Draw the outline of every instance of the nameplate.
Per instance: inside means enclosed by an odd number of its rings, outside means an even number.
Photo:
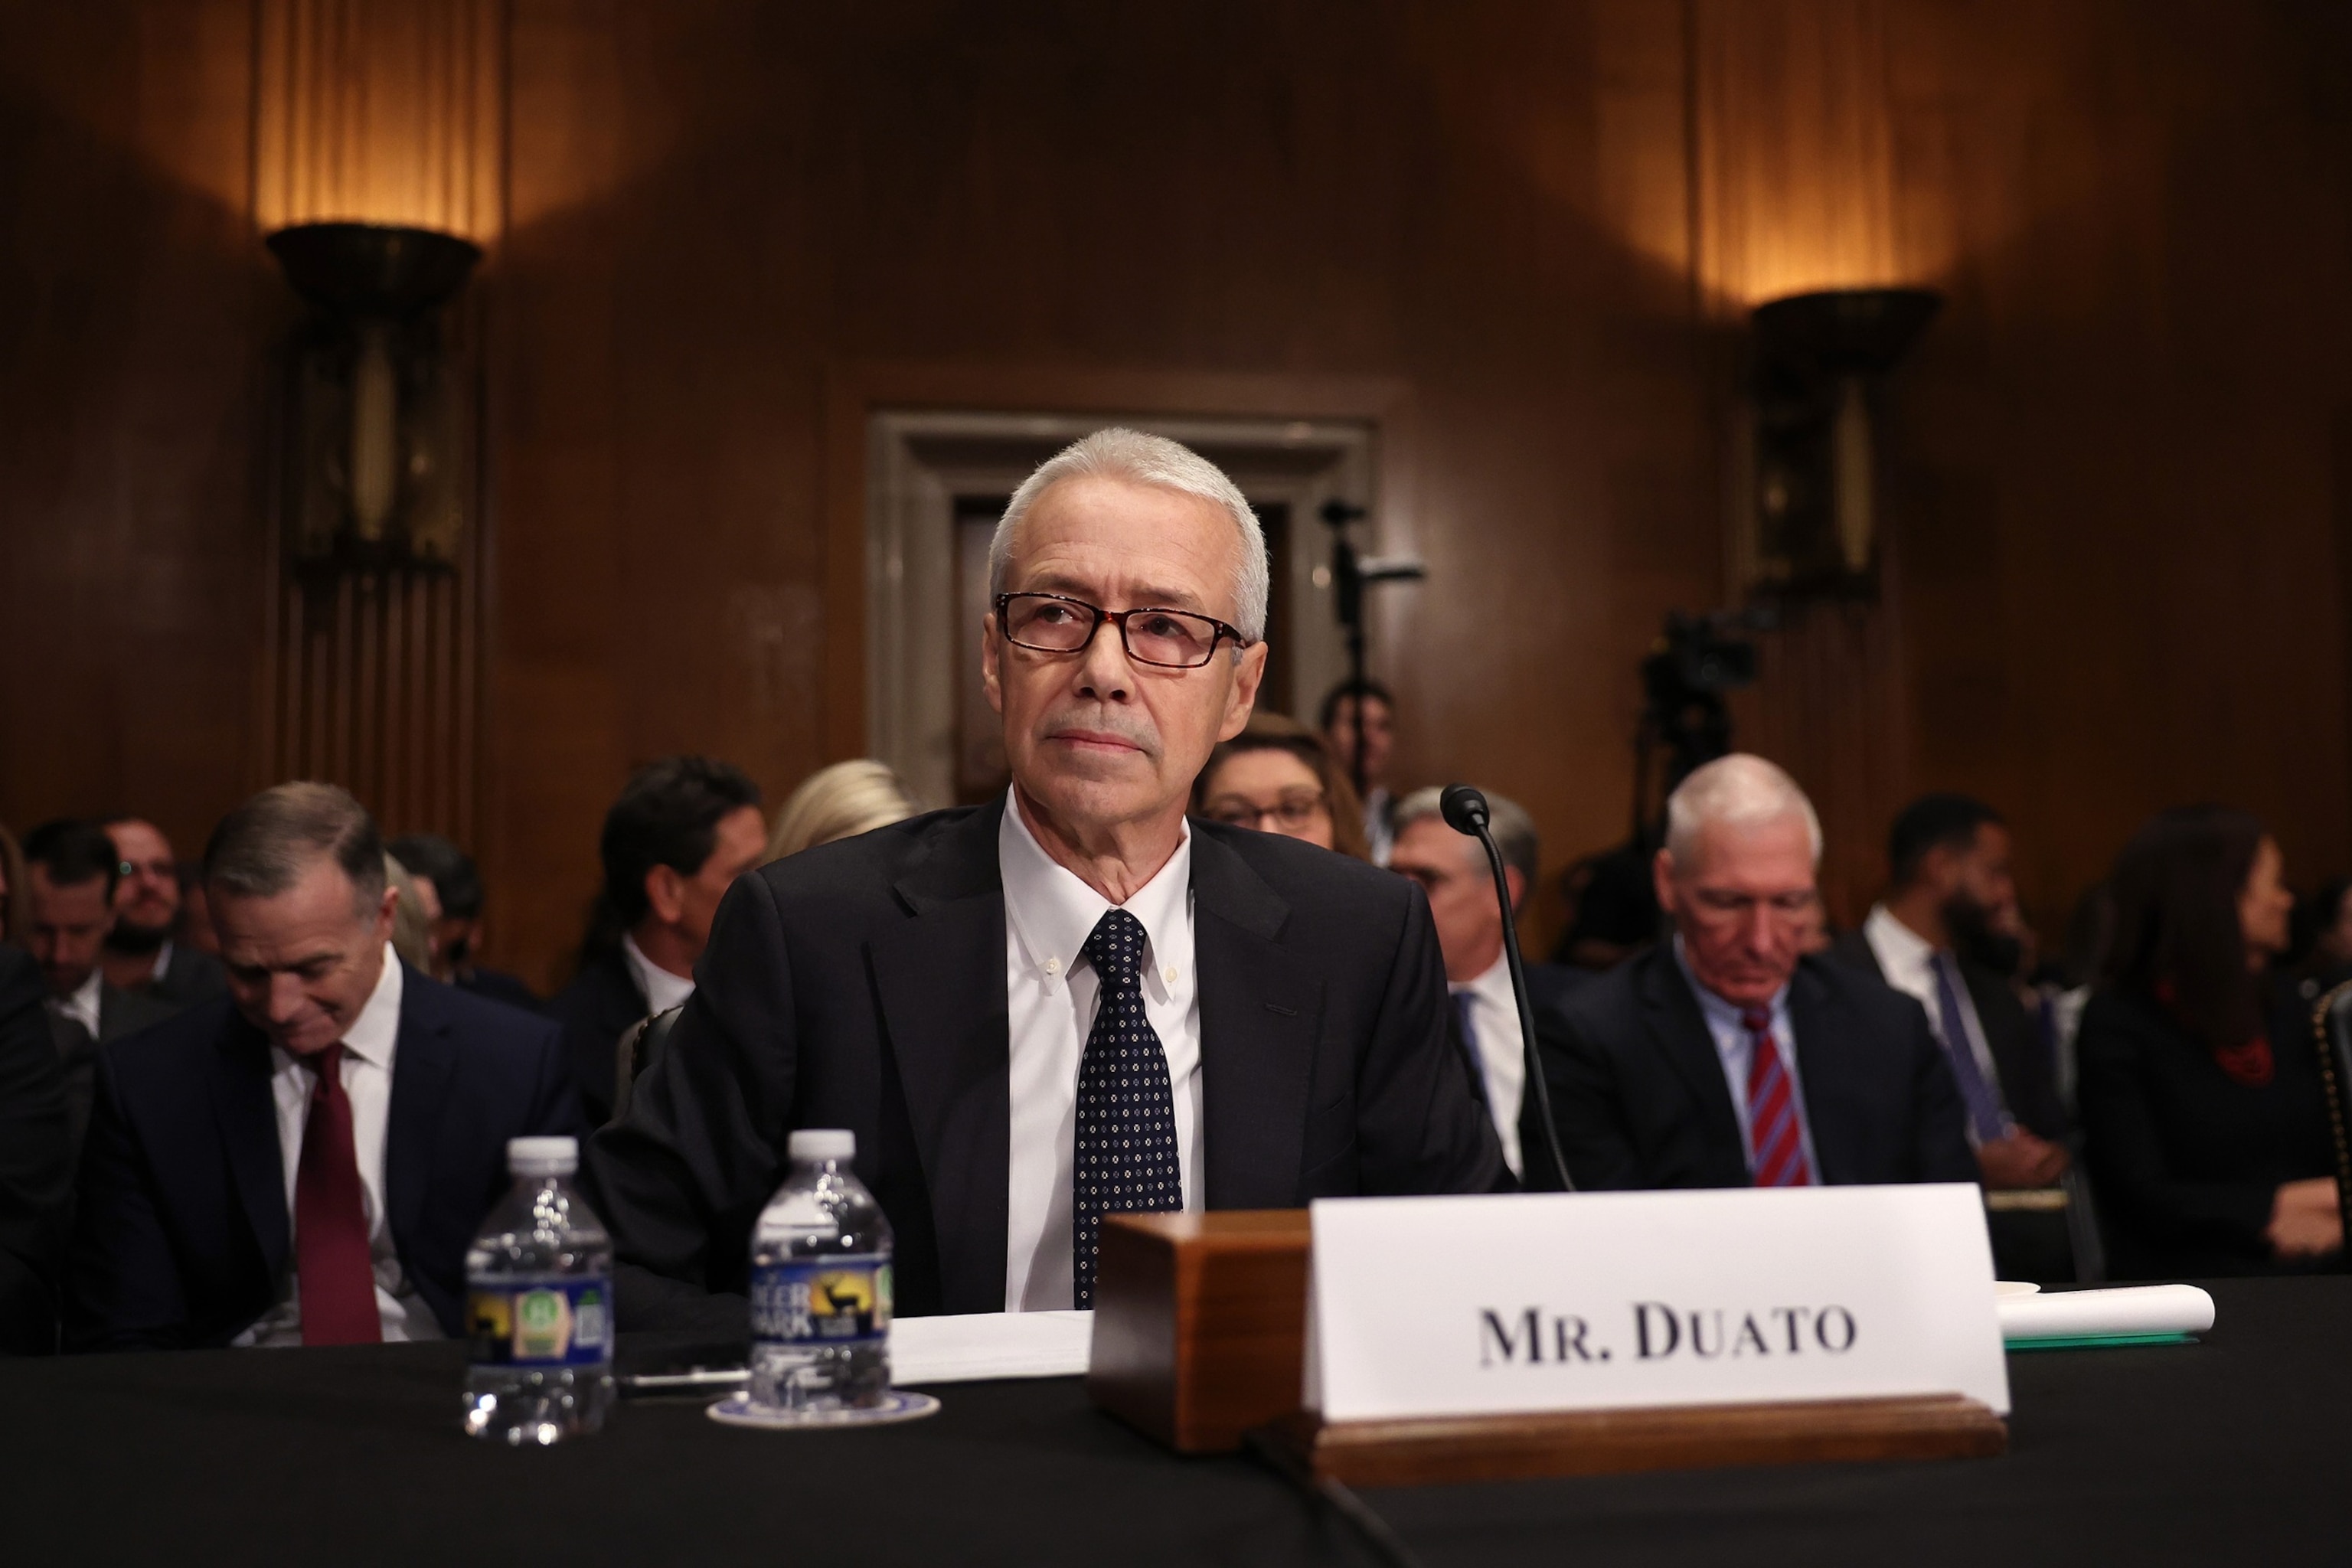
[[[1328,1422],[1959,1394],[2005,1415],[2011,1404],[1979,1189],[1970,1184],[1905,1186],[1329,1200],[1314,1203],[1303,1404]]]

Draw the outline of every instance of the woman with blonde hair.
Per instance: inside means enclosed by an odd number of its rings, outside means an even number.
[[[822,768],[803,781],[777,811],[765,858],[770,862],[816,846],[853,837],[908,818],[918,813],[901,780],[888,765],[871,759],[855,759]]]

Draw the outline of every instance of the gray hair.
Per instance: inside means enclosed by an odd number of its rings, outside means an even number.
[[[1487,791],[1489,830],[1507,867],[1520,871],[1528,892],[1533,889],[1539,872],[1540,843],[1533,820],[1522,807],[1508,798]],[[1412,792],[1394,808],[1393,830],[1400,835],[1411,823],[1426,818],[1443,818],[1443,789],[1432,786]],[[1484,851],[1472,836],[1464,835],[1465,850],[1482,868],[1485,863]]]
[[[1239,489],[1222,469],[1175,440],[1116,426],[1097,430],[1067,447],[1040,466],[1013,493],[994,531],[989,552],[991,597],[1003,592],[1007,567],[1018,528],[1041,495],[1054,484],[1068,478],[1101,476],[1191,495],[1213,503],[1231,515],[1243,537],[1242,563],[1234,585],[1235,627],[1250,644],[1264,638],[1270,592],[1270,574],[1263,531],[1257,517]]]
[[[332,858],[352,883],[357,907],[364,912],[380,900],[386,884],[385,850],[373,818],[349,792],[330,784],[296,781],[265,789],[233,809],[215,826],[206,844],[204,865],[206,886],[234,897],[271,898],[290,889],[321,856]]]
[[[1710,822],[1751,828],[1794,815],[1803,822],[1808,833],[1816,866],[1822,853],[1823,835],[1814,807],[1790,775],[1775,764],[1753,754],[1731,753],[1694,770],[1675,789],[1667,801],[1666,850],[1676,862],[1686,864],[1695,854],[1700,831]]]

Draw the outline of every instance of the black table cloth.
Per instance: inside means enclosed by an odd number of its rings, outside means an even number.
[[[952,1564],[1360,1563],[1370,1560],[1348,1529],[1247,1458],[1176,1459],[1091,1408],[1075,1379],[942,1386],[940,1416],[858,1434],[764,1434],[719,1427],[696,1402],[621,1405],[603,1435],[546,1450],[511,1451],[459,1436],[461,1348],[441,1345],[114,1356],[0,1364],[0,1503],[9,1561],[35,1564],[180,1560],[336,1564],[538,1563]],[[1368,1499],[1428,1565],[1775,1563],[2340,1563],[2352,1560],[2352,1279],[2221,1282],[2216,1330],[2199,1345],[2012,1354],[2012,1451],[2001,1459],[1656,1474],[1369,1492]]]

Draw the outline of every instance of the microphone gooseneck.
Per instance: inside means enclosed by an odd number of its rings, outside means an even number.
[[[1441,813],[1444,821],[1458,832],[1477,839],[1486,850],[1502,917],[1504,945],[1522,1034],[1526,1096],[1533,1097],[1549,1159],[1562,1191],[1572,1193],[1578,1190],[1568,1170],[1539,1056],[1504,861],[1489,830],[1490,809],[1482,792],[1467,784],[1454,784],[1441,792]],[[1530,1156],[1523,1150],[1523,1165]]]

